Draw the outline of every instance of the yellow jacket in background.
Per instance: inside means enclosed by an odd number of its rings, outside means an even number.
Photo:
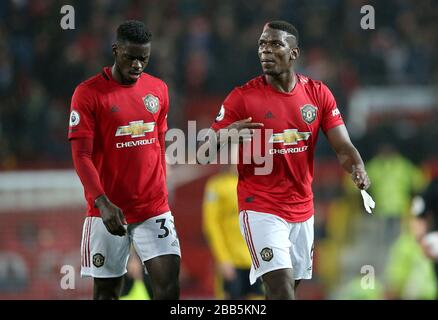
[[[245,242],[240,232],[237,196],[237,184],[238,178],[236,174],[232,172],[225,172],[214,175],[210,178],[207,183],[204,195],[203,208],[203,228],[216,263],[228,262],[237,268],[245,268],[249,269],[251,265],[251,259]]]

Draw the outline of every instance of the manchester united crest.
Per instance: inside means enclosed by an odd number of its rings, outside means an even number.
[[[269,262],[273,257],[273,252],[271,248],[265,247],[265,249],[264,247],[260,253],[261,256],[264,261]]]
[[[307,124],[311,124],[316,118],[317,114],[317,107],[314,106],[310,104],[306,104],[300,108],[301,110],[301,114],[303,119]]]
[[[149,94],[142,98],[146,109],[153,114],[155,114],[159,109],[159,99],[155,96],[151,94]]]
[[[99,253],[97,253],[93,255],[93,265],[98,268],[103,266],[105,261],[105,257],[101,254]]]

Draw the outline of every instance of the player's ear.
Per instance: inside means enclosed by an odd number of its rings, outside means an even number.
[[[112,53],[115,58],[117,55],[117,51],[118,47],[116,43],[115,43],[113,44],[112,45]]]
[[[299,48],[297,47],[293,48],[291,50],[291,60],[295,60],[298,59],[300,52]]]

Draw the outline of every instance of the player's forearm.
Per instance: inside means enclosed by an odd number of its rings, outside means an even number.
[[[365,170],[365,167],[362,159],[357,149],[351,144],[347,144],[338,150],[337,151],[336,153],[339,161],[344,170],[351,174],[353,171],[358,170]]]
[[[92,161],[92,155],[93,143],[92,139],[74,139],[71,141],[72,157],[74,166],[77,173],[83,185],[86,192],[91,196],[93,200],[104,194],[104,192],[97,170],[94,165]]]
[[[364,164],[360,155],[358,151],[354,146],[351,141],[345,125],[339,125],[327,131],[326,134],[329,142],[331,146],[335,152],[342,167],[350,174],[357,170],[364,170]]]

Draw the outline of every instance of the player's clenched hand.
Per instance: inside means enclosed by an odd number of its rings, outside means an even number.
[[[369,178],[364,168],[362,167],[357,167],[359,168],[354,168],[352,173],[351,175],[352,179],[356,186],[360,189],[367,190],[369,187],[371,183]]]
[[[240,142],[243,140],[249,140],[252,138],[254,131],[252,130],[261,128],[265,125],[262,123],[258,123],[252,122],[252,117],[249,117],[249,118],[237,121],[233,123],[225,128],[226,129],[231,133],[235,132],[236,133],[236,137],[238,137]]]
[[[127,224],[126,220],[123,214],[121,209],[115,205],[104,195],[102,195],[95,200],[95,206],[99,209],[102,220],[105,226],[110,233],[114,235],[123,236],[126,234],[126,230],[124,226]]]

